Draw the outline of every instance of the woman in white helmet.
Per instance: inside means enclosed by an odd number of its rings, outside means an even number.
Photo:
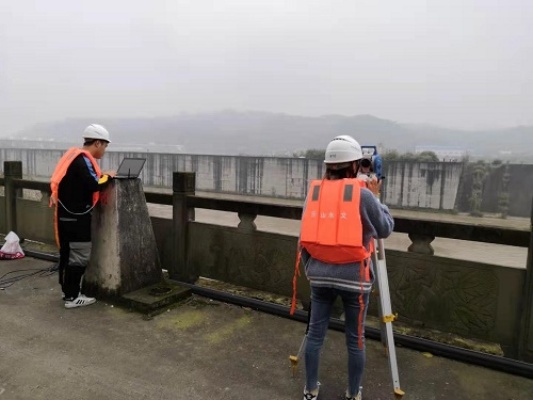
[[[339,295],[344,303],[346,341],[348,353],[348,385],[345,395],[346,400],[361,400],[362,396],[361,385],[365,362],[364,331],[368,301],[374,278],[373,267],[369,255],[373,238],[387,238],[393,230],[394,222],[386,206],[381,204],[377,198],[381,183],[375,179],[361,185],[361,181],[356,179],[363,156],[359,143],[349,135],[335,137],[328,145],[325,154],[326,173],[323,181],[318,180],[312,182],[302,218],[301,236],[302,258],[311,287],[311,304],[309,327],[305,352],[306,374],[306,382],[303,400],[317,400],[319,391],[318,372],[320,352],[327,330],[332,307],[336,299]],[[346,250],[335,237],[342,236],[348,237],[357,236],[352,248],[358,246],[357,254],[348,252],[348,258],[343,258]],[[333,245],[324,246],[319,238],[328,237],[332,237]],[[347,193],[352,208],[346,207]],[[341,220],[348,218],[350,222],[343,225]],[[329,226],[331,233],[325,233]]]
[[[56,242],[59,248],[60,257],[59,268],[59,281],[62,288],[66,308],[74,308],[93,304],[95,299],[81,294],[81,281],[89,261],[92,247],[91,238],[91,211],[98,201],[100,191],[104,189],[115,174],[115,171],[101,172],[97,160],[102,158],[110,141],[109,133],[103,126],[96,124],[91,124],[83,132],[83,148],[74,147],[68,150],[58,162],[51,179],[51,187],[50,206],[55,206],[54,223]]]
[[[348,135],[342,135],[334,138],[328,145],[325,152],[326,176],[329,179],[334,176],[341,178],[350,178],[357,177],[358,173],[361,168],[360,162],[363,158],[361,147],[357,141],[352,137]],[[377,186],[381,184],[376,181]]]

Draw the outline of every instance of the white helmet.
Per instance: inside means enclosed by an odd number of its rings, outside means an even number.
[[[101,125],[96,124],[92,124],[87,127],[86,128],[83,133],[83,138],[86,139],[91,139],[102,140],[107,142],[110,143],[110,136],[108,131]]]
[[[336,164],[349,162],[361,159],[363,157],[361,147],[357,141],[350,136],[346,135],[342,135],[334,138],[328,145],[325,152],[325,158],[324,163],[329,164]]]

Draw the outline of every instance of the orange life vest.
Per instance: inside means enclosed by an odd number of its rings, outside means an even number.
[[[362,187],[367,187],[366,182],[360,179],[352,178],[337,180],[315,180],[311,182],[305,209],[302,216],[301,230],[293,279],[293,293],[290,314],[293,315],[296,309],[297,297],[297,281],[300,274],[301,249],[305,248],[313,258],[332,264],[344,264],[352,262],[361,262],[361,266],[370,257],[374,250],[374,242],[370,242],[369,250],[367,251],[363,244],[363,231],[360,213],[360,192]]]
[[[77,148],[70,148],[61,158],[58,163],[52,175],[50,183],[51,185],[51,192],[50,207],[53,205],[52,200],[53,197],[56,201],[58,198],[58,194],[59,184],[66,174],[67,171],[73,160],[81,154],[85,156],[90,160],[93,167],[99,179],[101,176],[101,171],[99,166],[94,158],[88,151]],[[96,204],[99,198],[99,192],[93,192],[93,205]]]
[[[51,189],[51,193],[49,205],[51,208],[55,203],[54,220],[54,226],[56,243],[60,248],[57,223],[58,196],[59,184],[66,174],[67,171],[73,160],[81,154],[87,157],[90,161],[98,178],[101,178],[101,170],[96,160],[88,151],[73,147],[68,150],[60,159],[52,175],[50,183]],[[100,193],[98,191],[93,193],[93,206],[98,202]]]
[[[305,210],[302,217],[300,241],[302,247],[306,249],[312,257],[326,263],[335,264],[344,264],[354,262],[360,262],[370,257],[370,252],[363,246],[363,232],[360,211],[360,200],[361,180],[355,179],[342,179],[338,180],[315,180],[311,182]]]

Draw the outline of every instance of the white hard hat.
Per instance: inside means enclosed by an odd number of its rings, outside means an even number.
[[[102,125],[96,124],[92,124],[85,128],[85,129],[83,133],[83,138],[86,139],[93,139],[106,141],[110,144],[110,136],[108,131]]]
[[[328,145],[325,152],[325,158],[324,163],[329,164],[336,164],[349,162],[361,159],[363,157],[361,147],[357,141],[350,136],[346,135],[342,135],[334,138]]]

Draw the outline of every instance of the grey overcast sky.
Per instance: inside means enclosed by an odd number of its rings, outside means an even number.
[[[533,124],[533,0],[133,0],[1,0],[0,5],[0,137],[35,123],[72,117],[149,117],[227,109],[266,111],[312,116],[331,114],[353,115],[368,114],[401,122],[427,123],[471,129]]]

